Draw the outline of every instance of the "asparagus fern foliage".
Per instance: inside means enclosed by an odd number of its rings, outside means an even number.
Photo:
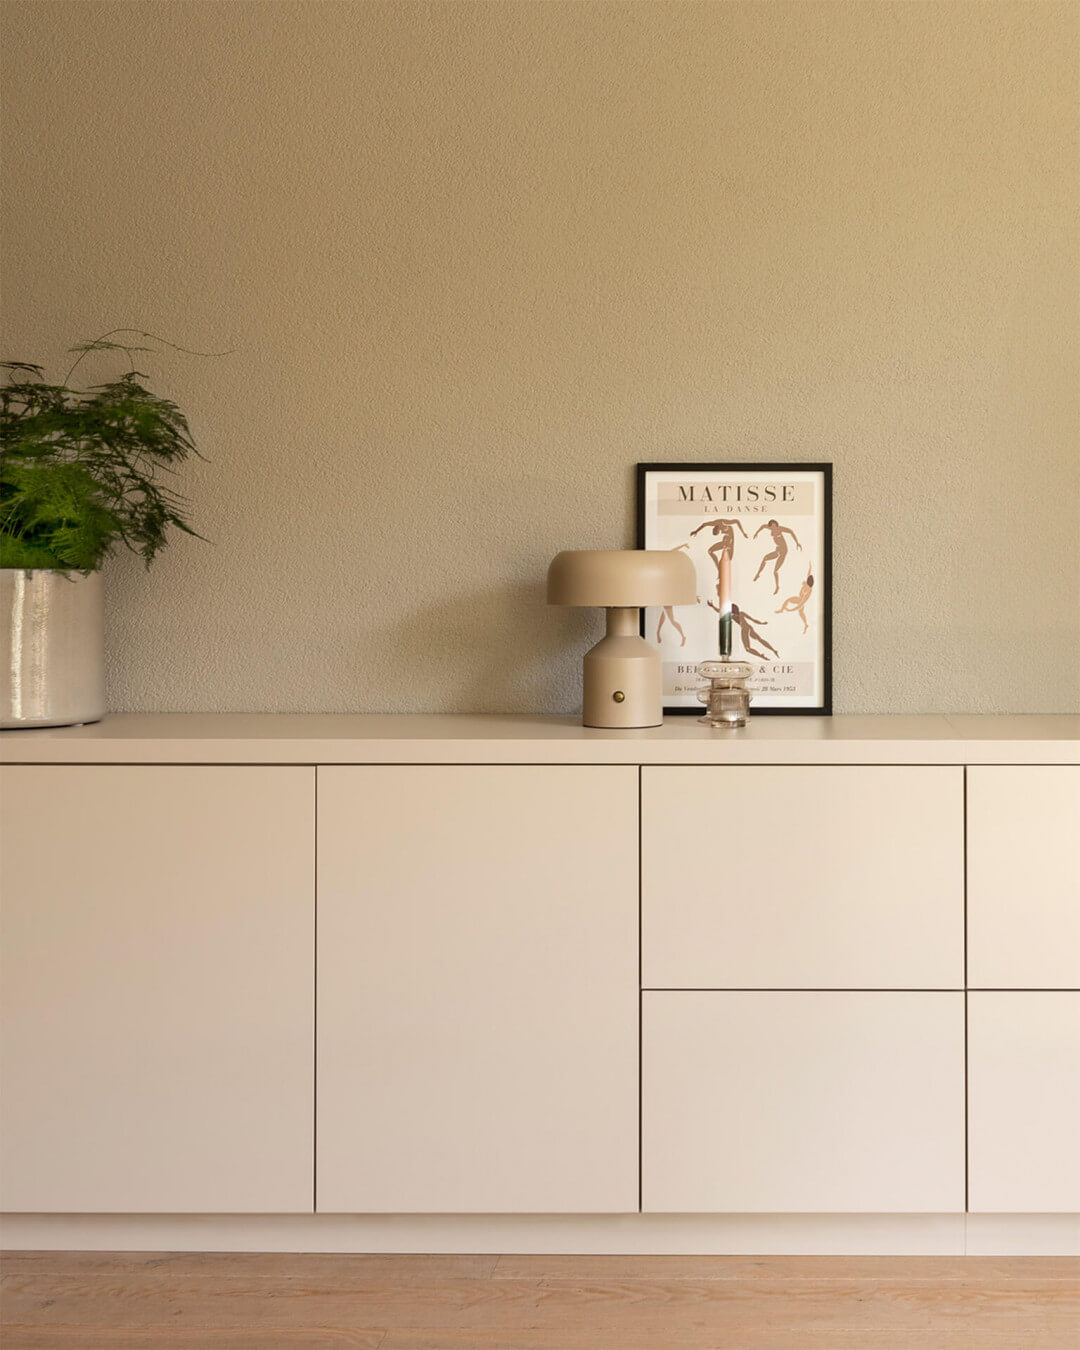
[[[42,367],[24,362],[0,362],[8,381],[0,387],[0,567],[96,571],[115,546],[126,546],[149,565],[165,543],[170,526],[195,536],[187,520],[187,500],[160,480],[197,451],[185,417],[174,403],[151,392],[133,364],[133,353],[149,349],[110,341],[110,335],[70,349],[80,355],[62,385],[48,384]],[[90,351],[124,351],[133,368],[115,380],[79,391],[68,386],[73,370]]]

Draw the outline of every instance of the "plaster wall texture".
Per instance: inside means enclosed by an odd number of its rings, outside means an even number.
[[[128,557],[107,565],[110,707],[131,710],[571,710],[579,700],[580,652],[600,632],[600,615],[544,607],[543,571],[559,548],[631,546],[636,460],[831,459],[835,465],[835,693],[838,712],[1080,710],[1080,6],[1070,0],[740,2],[388,2],[12,0],[4,5],[4,353],[65,371],[64,348],[125,323],[228,356],[143,358],[142,368],[188,411],[206,458],[182,476],[206,544],[179,537],[149,575]]]

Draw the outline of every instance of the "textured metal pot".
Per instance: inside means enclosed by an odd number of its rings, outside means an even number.
[[[104,583],[100,572],[83,575],[39,569],[0,569],[0,724],[5,728],[58,726],[99,720],[104,714]]]

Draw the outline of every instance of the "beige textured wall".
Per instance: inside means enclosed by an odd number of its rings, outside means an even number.
[[[836,467],[835,679],[838,711],[1073,711],[1080,707],[1080,149],[1078,3],[849,0],[432,3],[37,0],[5,4],[4,351],[62,367],[63,347],[121,323],[151,328],[194,347],[237,349],[220,360],[177,357],[147,366],[189,412],[209,461],[184,476],[209,545],[179,539],[150,575],[127,559],[108,567],[111,706],[120,709],[568,710],[576,704],[580,649],[597,616],[544,609],[540,585],[548,557],[564,546],[622,546],[633,542],[632,466],[638,459],[833,459]]]

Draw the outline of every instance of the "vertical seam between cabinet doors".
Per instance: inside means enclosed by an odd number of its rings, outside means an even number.
[[[964,765],[962,771],[962,883],[964,1026],[964,1213],[970,1213],[970,1180],[969,1051],[968,1008],[969,1001],[968,986],[969,977],[968,972],[968,766]]]
[[[644,996],[643,989],[643,765],[638,765],[637,780],[638,884],[638,1089],[638,1213],[643,1212],[643,1001]]]
[[[318,804],[319,790],[319,766],[315,765],[314,773],[313,827],[314,833],[313,860],[313,965],[312,988],[313,1027],[312,1123],[312,1213],[318,1213],[317,1199],[318,1167],[318,866],[319,844]]]

